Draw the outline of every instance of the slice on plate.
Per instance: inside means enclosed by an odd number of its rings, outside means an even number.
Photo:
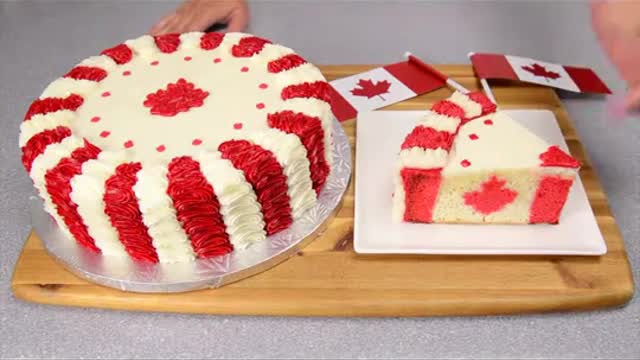
[[[404,140],[398,159],[393,206],[393,218],[395,222],[452,223],[499,223],[512,224],[557,223],[579,167],[579,162],[557,146],[546,142],[499,110],[481,93],[462,94],[454,93],[450,98],[436,103],[429,114],[420,122]]]

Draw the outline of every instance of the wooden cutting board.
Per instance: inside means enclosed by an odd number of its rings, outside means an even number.
[[[343,206],[324,232],[294,257],[265,272],[218,289],[176,294],[148,294],[128,293],[91,284],[74,276],[57,264],[47,254],[36,234],[31,234],[17,263],[11,287],[18,298],[39,303],[129,310],[220,314],[316,316],[405,316],[497,314],[584,310],[624,305],[634,294],[634,285],[622,238],[607,203],[607,199],[567,113],[553,90],[517,83],[498,83],[493,88],[499,104],[504,108],[529,108],[548,109],[555,113],[571,151],[584,165],[580,173],[601,230],[606,240],[609,253],[600,257],[529,256],[443,256],[359,255],[354,253],[352,244],[354,204],[353,179],[345,197]],[[432,103],[449,95],[450,90],[443,89],[388,107],[397,110],[427,109]],[[451,65],[438,67],[469,89],[477,89],[479,84],[469,65]],[[373,66],[336,66],[321,67],[329,80],[368,70]],[[343,123],[355,153],[355,119]]]

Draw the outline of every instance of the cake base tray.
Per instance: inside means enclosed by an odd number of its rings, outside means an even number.
[[[353,249],[353,177],[345,195],[342,206],[318,237],[286,261],[266,271],[219,288],[180,293],[162,294],[125,292],[91,283],[76,276],[57,263],[47,252],[36,234],[31,233],[16,266],[12,282],[13,293],[23,300],[47,304],[143,311],[220,314],[310,316],[428,316],[504,314],[587,310],[624,305],[634,294],[633,280],[623,240],[607,204],[607,199],[567,113],[552,89],[517,83],[495,83],[493,89],[501,108],[547,109],[554,112],[571,152],[583,165],[580,175],[608,250],[604,256],[555,256],[367,255],[356,254]],[[391,106],[385,110],[424,110],[437,100],[447,97],[451,90],[443,89]],[[469,89],[479,89],[479,84],[470,65],[451,65],[438,67]],[[326,66],[321,68],[329,80],[368,70],[374,66]],[[343,123],[354,152],[356,122],[352,120]]]

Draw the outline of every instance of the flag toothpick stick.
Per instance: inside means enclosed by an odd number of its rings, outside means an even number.
[[[480,81],[484,91],[487,97],[495,104],[497,104],[495,97],[490,87],[486,78],[480,78]],[[474,54],[474,52],[469,52],[468,54],[469,60]]]
[[[408,60],[408,61],[424,70],[425,71],[439,78],[448,85],[454,89],[461,92],[466,94],[470,91],[460,84],[434,68],[421,60],[410,52],[406,51],[404,55]]]

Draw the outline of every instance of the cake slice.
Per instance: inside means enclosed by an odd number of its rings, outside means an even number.
[[[452,223],[495,223],[514,224],[557,223],[580,165],[578,161],[558,147],[543,140],[499,110],[481,93],[462,94],[454,93],[449,99],[438,102],[405,139],[401,147],[396,174],[392,216],[395,222]]]

